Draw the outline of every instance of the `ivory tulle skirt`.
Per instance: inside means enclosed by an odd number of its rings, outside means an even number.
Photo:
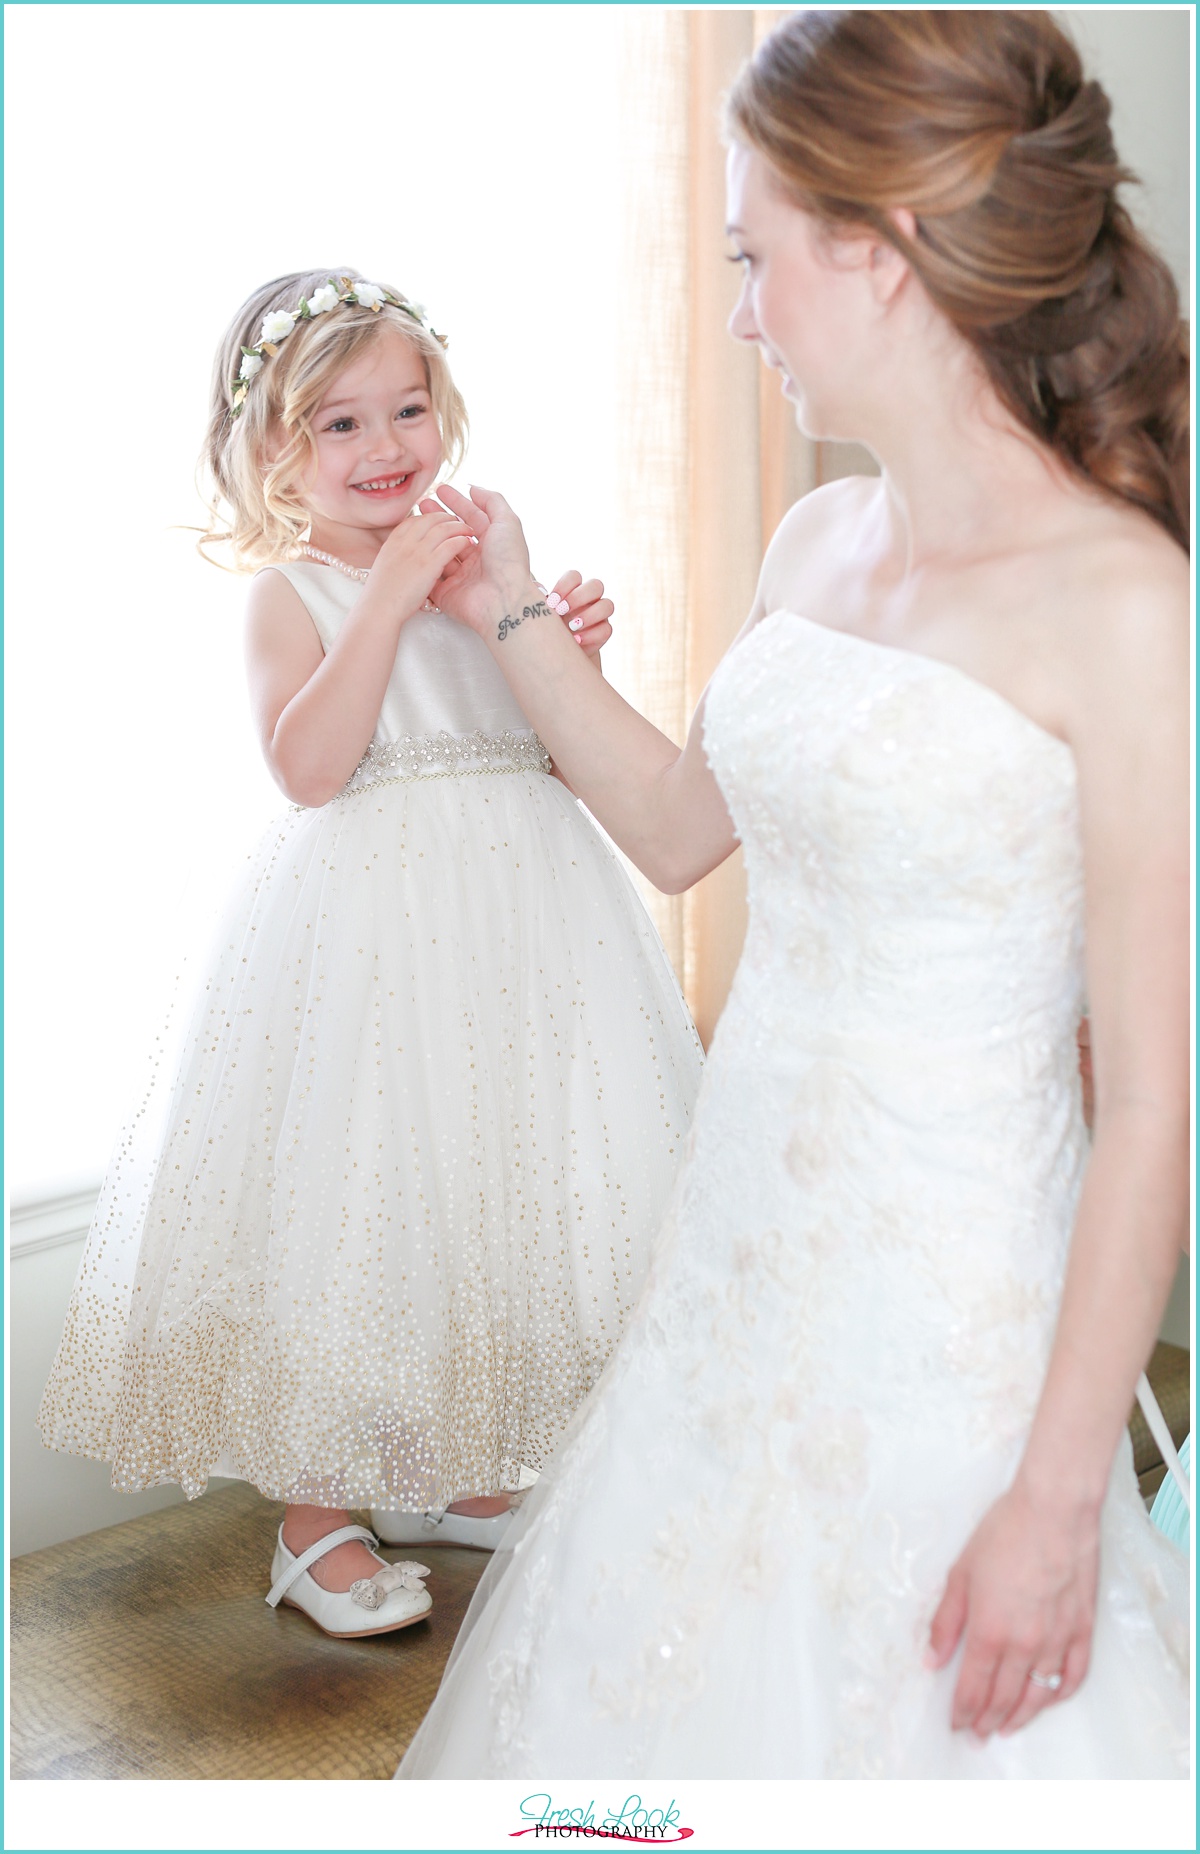
[[[39,1421],[49,1446],[112,1461],[114,1485],[131,1489],[176,1481],[193,1497],[213,1472],[246,1478],[272,1497],[321,1503],[419,1508],[516,1484],[522,1468],[540,1468],[612,1352],[643,1281],[698,1089],[700,1048],[662,946],[608,844],[560,783],[541,772],[514,769],[375,784],[316,810],[290,812],[270,828],[230,909],[177,1056],[158,1060],[146,1097],[123,1134],[104,1186]]]

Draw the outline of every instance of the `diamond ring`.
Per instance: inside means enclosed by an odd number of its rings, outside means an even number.
[[[1029,1681],[1040,1688],[1056,1691],[1063,1685],[1063,1676],[1061,1672],[1042,1674],[1035,1670],[1031,1670],[1028,1676]]]

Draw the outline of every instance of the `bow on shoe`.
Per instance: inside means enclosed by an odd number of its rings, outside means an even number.
[[[371,1579],[359,1579],[352,1583],[349,1593],[355,1603],[367,1610],[377,1610],[391,1591],[401,1589],[413,1592],[424,1592],[425,1586],[422,1580],[430,1574],[430,1568],[411,1560],[383,1566]]]

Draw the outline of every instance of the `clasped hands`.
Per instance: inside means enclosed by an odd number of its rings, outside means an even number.
[[[471,542],[449,563],[433,592],[436,602],[452,616],[477,629],[485,628],[494,598],[508,586],[521,592],[531,579],[527,547],[519,520],[502,495],[475,487],[468,496],[446,484],[438,488],[438,499],[428,498],[419,505],[426,514],[449,512],[469,530]],[[612,635],[610,620],[614,609],[599,579],[584,580],[574,569],[562,575],[546,595],[550,608],[559,614],[586,653],[594,657]]]
[[[528,554],[519,520],[499,494],[477,489],[468,497],[443,484],[436,496],[423,499],[413,518],[400,522],[382,546],[372,571],[372,581],[386,583],[390,597],[414,613],[428,601],[471,628],[485,629],[484,616],[507,585],[525,590],[532,583]],[[563,574],[544,595],[549,608],[559,615],[586,654],[595,659],[612,634],[610,621],[614,608],[599,579],[586,579],[573,569]]]

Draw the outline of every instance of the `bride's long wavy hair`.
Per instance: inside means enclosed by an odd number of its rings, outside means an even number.
[[[1188,342],[1171,271],[1134,226],[1115,189],[1133,178],[1118,160],[1109,129],[1109,99],[1096,81],[1086,81],[1075,46],[1045,11],[805,11],[792,16],[767,38],[736,81],[727,105],[730,131],[770,162],[787,197],[834,230],[866,226],[900,250],[937,307],[974,349],[1001,400],[1026,428],[1092,482],[1152,515],[1185,550],[1189,543]],[[916,238],[908,240],[890,215],[906,207],[916,216]]]

